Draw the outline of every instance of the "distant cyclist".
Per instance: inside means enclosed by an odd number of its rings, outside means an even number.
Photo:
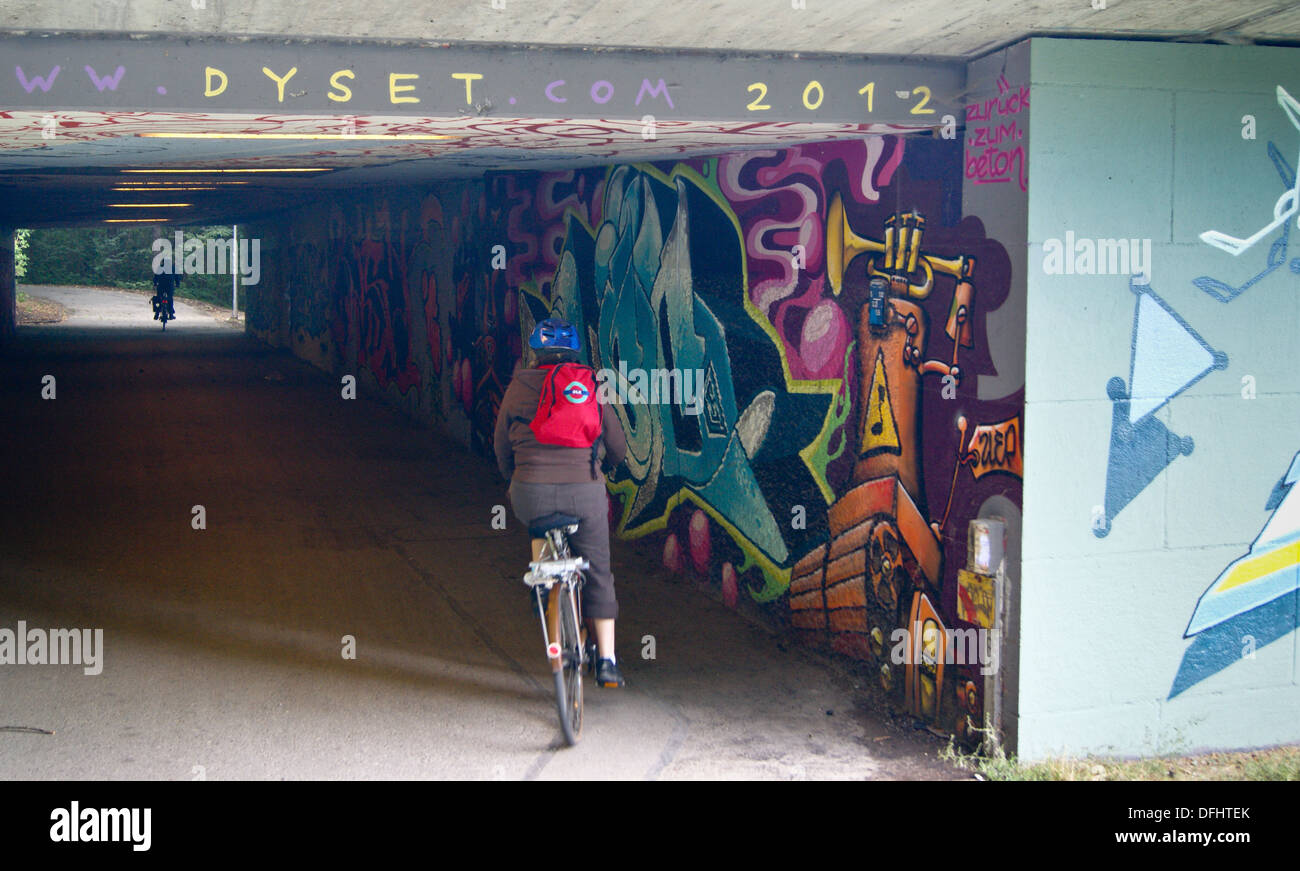
[[[162,309],[162,305],[166,305],[169,319],[175,319],[174,300],[174,292],[181,279],[181,275],[173,271],[169,262],[163,271],[154,273],[153,280],[155,295],[150,301],[153,306],[154,320],[159,319]]]
[[[598,464],[608,472],[621,463],[627,452],[626,437],[612,408],[599,402],[591,385],[591,369],[579,364],[580,340],[575,327],[559,318],[548,318],[537,325],[528,342],[536,354],[536,368],[517,368],[504,395],[496,423],[494,447],[499,469],[509,483],[510,502],[518,519],[526,525],[555,511],[582,518],[580,527],[569,539],[574,551],[591,563],[583,589],[583,615],[594,624],[597,652],[596,681],[599,686],[612,688],[624,685],[615,654],[615,620],[619,613],[610,563],[608,500],[604,479],[597,471]],[[544,392],[556,407],[541,407]],[[573,430],[555,435],[556,428]]]

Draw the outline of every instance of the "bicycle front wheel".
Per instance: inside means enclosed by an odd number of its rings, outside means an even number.
[[[555,673],[557,706],[562,729],[566,742],[571,746],[577,743],[581,735],[583,719],[582,648],[572,589],[566,586],[557,598],[560,610],[559,631],[559,641],[561,646],[562,668]]]

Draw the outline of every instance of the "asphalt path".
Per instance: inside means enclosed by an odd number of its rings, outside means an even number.
[[[92,288],[41,285],[21,287],[24,292],[58,302],[64,306],[66,317],[60,326],[89,328],[104,327],[147,328],[151,323],[154,330],[163,331],[163,326],[152,319],[151,294]],[[165,330],[187,332],[212,330],[230,326],[227,318],[218,318],[178,297],[173,300],[176,318],[168,322]]]
[[[865,668],[817,654],[724,605],[708,587],[663,572],[646,548],[617,542],[614,566],[622,608],[618,652],[629,686],[616,692],[587,686],[586,727],[577,748],[562,747],[539,628],[523,593],[527,537],[511,515],[506,531],[492,529],[493,507],[507,503],[492,463],[370,398],[344,400],[336,379],[184,305],[164,334],[138,295],[40,287],[72,312],[62,325],[23,327],[0,360],[0,404],[5,432],[0,482],[0,628],[103,630],[97,675],[84,664],[0,664],[0,779],[372,779],[377,778],[860,779],[963,777],[935,757],[942,743],[875,701]],[[201,505],[205,529],[193,528]]]

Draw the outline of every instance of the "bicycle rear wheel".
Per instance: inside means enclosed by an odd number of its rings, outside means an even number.
[[[582,647],[577,618],[574,608],[572,589],[565,585],[557,598],[560,610],[559,631],[562,667],[555,674],[557,709],[566,742],[571,746],[576,744],[581,736],[583,720]]]

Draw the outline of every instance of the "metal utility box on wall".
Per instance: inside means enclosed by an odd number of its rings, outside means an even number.
[[[991,751],[1002,743],[1002,690],[1003,636],[1006,614],[1006,523],[999,517],[983,517],[970,520],[968,527],[966,568],[958,571],[958,615],[961,620],[976,625],[979,639],[980,670],[984,677],[983,689],[985,722],[972,725],[989,731],[984,736],[985,749]]]

